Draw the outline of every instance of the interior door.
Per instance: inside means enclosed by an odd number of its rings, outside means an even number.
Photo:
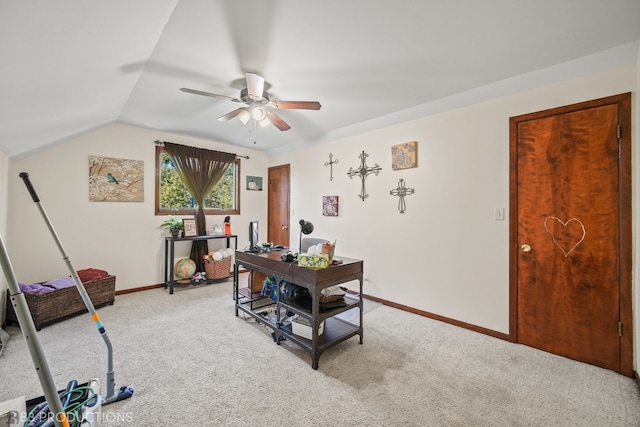
[[[268,234],[267,241],[271,242],[275,245],[279,244],[286,246],[290,246],[290,218],[289,214],[290,210],[290,165],[286,164],[268,168]]]
[[[511,118],[511,241],[511,313],[511,337],[520,343],[632,376],[631,262],[630,157],[630,94],[618,96],[522,116]]]

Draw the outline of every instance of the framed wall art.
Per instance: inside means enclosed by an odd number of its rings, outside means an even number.
[[[143,161],[113,158],[98,156],[89,156],[89,200],[95,202],[144,202],[144,172]]]
[[[323,216],[338,216],[339,202],[338,204],[339,196],[323,196],[322,205],[322,210]]]
[[[417,141],[410,142],[394,145],[391,147],[392,155],[392,169],[395,170],[414,168],[418,166]]]
[[[194,237],[198,236],[197,225],[196,219],[194,218],[191,218],[187,219],[183,219],[183,237]]]
[[[247,176],[246,181],[246,188],[247,190],[256,191],[262,191],[263,187],[262,181],[262,177],[252,176]]]

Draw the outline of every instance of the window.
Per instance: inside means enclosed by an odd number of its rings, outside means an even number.
[[[169,214],[174,215],[186,215],[195,213],[195,206],[194,199],[179,178],[169,156],[162,146],[156,146],[156,177],[155,182],[156,192],[155,215]],[[240,214],[239,196],[240,192],[239,178],[240,174],[240,162],[237,158],[227,169],[224,175],[205,199],[205,215],[223,215]]]

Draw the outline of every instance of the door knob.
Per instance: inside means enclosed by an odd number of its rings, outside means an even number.
[[[283,230],[287,230],[288,229],[287,225],[283,225],[282,228]]]
[[[529,252],[530,252],[532,248],[531,247],[529,244],[523,244],[521,247],[522,252],[528,253]]]

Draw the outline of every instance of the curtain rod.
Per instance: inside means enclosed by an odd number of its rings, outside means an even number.
[[[166,141],[155,140],[154,143],[159,146],[164,144]],[[245,156],[237,155],[236,153],[236,157],[239,158],[250,159],[250,157],[249,156]]]

